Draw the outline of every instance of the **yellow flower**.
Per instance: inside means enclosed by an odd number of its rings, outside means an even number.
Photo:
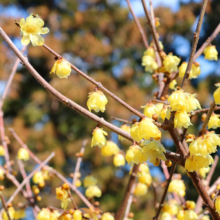
[[[45,27],[46,28],[43,28],[44,24],[44,21],[37,16],[39,15],[35,15],[31,14],[30,16],[26,18],[26,22],[24,18],[21,19],[19,23],[20,25],[21,31],[21,35],[23,35],[22,39],[21,40],[22,45],[28,45],[30,42],[31,41],[33,46],[41,46],[44,44],[44,40],[41,34],[47,34],[49,31],[49,29]]]
[[[63,200],[67,198],[68,198],[68,192],[64,189],[60,187],[56,188],[56,198],[62,201]]]
[[[168,191],[169,192],[173,193],[174,192],[178,194],[179,196],[183,197],[185,196],[185,192],[186,188],[184,183],[183,180],[175,179],[173,180],[172,180],[169,186]]]
[[[188,210],[189,209],[193,210],[194,209],[196,205],[194,201],[188,201],[190,200],[186,201],[185,206]]]
[[[166,151],[162,144],[161,144],[157,141],[153,140],[153,141],[144,140],[141,145],[143,146],[143,153],[146,160],[150,159],[149,160],[149,162],[154,164],[155,166],[157,165],[159,160],[161,160],[165,161],[166,159],[164,152],[166,152]]]
[[[100,189],[99,190],[98,186],[90,186],[87,188],[85,193],[86,197],[90,198],[97,197],[101,197],[102,193]]]
[[[13,207],[9,207],[8,210],[9,215],[11,219],[14,219],[15,211]],[[7,211],[3,211],[2,216],[3,220],[9,220],[8,216],[6,212]]]
[[[204,215],[201,219],[202,220],[210,220],[210,217],[208,215]]]
[[[188,114],[184,111],[178,111],[175,113],[174,122],[174,127],[177,128],[183,128],[181,127],[187,128],[191,125],[192,125],[190,121],[190,118]]]
[[[3,146],[1,144],[0,147],[0,156],[4,156],[5,155],[5,151]]]
[[[108,157],[119,153],[120,150],[118,146],[112,141],[107,141],[105,147],[104,145],[101,149],[101,154],[106,157]]]
[[[198,218],[197,214],[192,210],[187,210],[185,211],[184,220],[197,220]]]
[[[220,145],[220,137],[214,133],[212,132],[208,132],[208,133],[204,135],[199,137],[191,142],[189,146],[189,150],[191,155],[202,155],[203,157],[207,157],[207,155],[213,153],[217,151],[217,146]]]
[[[160,113],[160,116],[163,121],[166,119],[168,119],[169,120],[171,115],[170,108],[169,106],[165,106],[164,104],[164,106]]]
[[[72,215],[70,214],[66,214],[62,216],[62,220],[72,220]]]
[[[44,182],[44,178],[42,173],[43,172],[40,171],[36,172],[33,176],[33,182],[36,184],[40,184],[38,183]]]
[[[146,118],[143,118],[139,124],[138,129],[139,127],[139,133],[140,137],[143,137],[141,138],[148,140],[146,139],[154,138],[155,140],[159,140],[161,137],[161,132],[156,125],[153,124],[153,120],[149,118],[145,117]]]
[[[127,150],[126,154],[126,158],[125,156],[127,162],[130,164],[130,163],[133,164],[133,163],[138,164],[143,162],[143,158],[142,149],[137,145],[133,145]]]
[[[73,219],[76,220],[82,220],[82,212],[80,210],[76,210],[75,212],[74,210]]]
[[[38,213],[37,218],[39,220],[58,220],[59,215],[60,215],[58,211],[52,211],[46,208],[44,208]]]
[[[120,166],[124,166],[125,164],[125,159],[123,155],[121,154],[116,154],[114,157],[113,161],[114,165],[114,166],[119,167]]]
[[[163,66],[164,64],[165,70],[169,73],[170,73],[178,71],[178,66],[180,62],[180,59],[176,56],[171,55],[173,54],[168,54],[163,61]]]
[[[208,123],[208,129],[212,129],[210,128],[214,129],[218,128],[220,125],[220,121],[219,116],[214,113],[213,113],[210,118],[210,119]]]
[[[63,58],[60,58],[56,61],[55,62],[50,73],[50,74],[54,73],[55,74],[60,78],[68,78],[68,77],[71,73],[71,67],[70,63]]]
[[[169,87],[170,89],[174,90],[177,84],[177,81],[175,79],[171,81]]]
[[[209,173],[210,169],[210,167],[204,167],[200,169],[199,168],[199,172],[198,170],[200,176],[204,179],[206,178],[207,173]]]
[[[220,197],[218,196],[215,201],[215,205],[216,213],[217,211],[220,216]]]
[[[170,104],[172,111],[182,111],[191,112],[197,109],[201,109],[201,107],[198,101],[195,97],[197,95],[193,94],[194,95],[184,92],[182,89],[174,91],[170,96],[169,95],[168,101]]]
[[[102,91],[96,90],[96,91],[89,93],[89,98],[87,102],[87,104],[89,111],[94,110],[96,112],[100,112],[98,111],[104,112],[106,110],[105,107],[105,106],[108,102],[107,98],[106,97],[103,93]]]
[[[191,155],[190,157],[186,159],[185,166],[185,168],[189,171],[187,172],[191,172],[198,171],[200,168],[207,167],[211,164],[213,163],[213,158],[209,155],[206,156],[208,157],[204,157],[200,155]]]
[[[14,218],[16,220],[22,219],[25,218],[26,215],[25,210],[26,209],[20,209],[22,210],[15,211]]]
[[[172,220],[173,219],[171,214],[167,212],[163,212],[161,216],[161,220]]]
[[[196,78],[200,75],[201,71],[200,66],[198,62],[193,62],[191,70],[190,69],[189,79]],[[179,68],[179,77],[183,78],[185,74],[187,67],[188,63],[187,62],[183,62]]]
[[[148,187],[150,186],[152,182],[152,178],[150,174],[145,172],[144,171],[138,179],[139,182],[142,183],[146,184]]]
[[[109,135],[106,133],[108,132],[105,132],[102,128],[96,127],[93,131],[92,135],[93,134],[91,145],[91,147],[95,146],[99,146],[100,148],[106,145],[106,140],[105,136]]]
[[[145,163],[139,165],[138,173],[138,177],[141,177],[142,175],[142,173],[149,173],[150,175],[150,171],[148,165]]]
[[[130,130],[130,134],[133,139],[138,142],[139,142],[143,139],[142,138],[139,133],[139,124],[141,123],[137,122],[133,124]]]
[[[149,47],[148,48],[144,53],[144,56],[150,56],[154,58],[155,58],[155,52],[153,47],[151,46]]]
[[[29,154],[28,150],[24,148],[20,148],[18,152],[18,159],[26,161],[29,160]]]
[[[156,114],[157,112],[156,106],[151,102],[147,103],[145,106],[141,106],[141,108],[144,108],[144,112],[143,112],[145,116],[150,117],[148,118],[152,118],[153,114]]]
[[[130,133],[130,130],[132,128],[128,125],[127,124],[123,124],[120,128],[125,131],[129,133]],[[120,141],[121,139],[121,141],[125,139],[125,138],[119,135],[118,137]]]
[[[137,197],[145,195],[147,193],[148,189],[147,185],[146,185],[142,183],[137,183],[137,184],[134,191],[134,195],[139,196]]]
[[[180,210],[177,215],[177,219],[180,220],[184,220],[185,218],[185,211],[184,210]]]
[[[0,169],[0,180],[4,180],[4,176],[5,172],[1,167]]]
[[[218,87],[215,91],[213,95],[215,102],[217,105],[220,105],[220,83],[216,84],[217,88]]]
[[[142,66],[145,66],[145,71],[149,72],[153,73],[152,72],[158,68],[158,64],[157,63],[153,57],[148,55],[144,55],[142,59]]]
[[[75,184],[76,187],[80,187],[82,184],[80,180],[78,179],[76,179]]]
[[[170,203],[171,204],[165,203],[163,206],[162,210],[164,211],[162,212],[166,212],[172,215],[176,215],[178,212],[178,206],[174,205],[176,204]]]
[[[114,217],[109,213],[104,213],[102,216],[101,220],[114,220]]]
[[[205,59],[210,60],[216,60],[217,62],[218,58],[218,51],[216,50],[216,46],[212,45],[210,45],[206,47],[203,52],[205,55]]]
[[[87,187],[96,185],[98,182],[98,180],[92,176],[90,175],[88,176],[86,176],[83,181],[84,187]]]

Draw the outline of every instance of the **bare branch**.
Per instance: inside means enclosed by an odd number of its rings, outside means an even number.
[[[194,59],[194,57],[197,46],[199,39],[200,32],[203,20],[205,13],[206,8],[208,0],[203,0],[202,8],[200,14],[197,26],[196,31],[194,34],[192,47],[190,56],[187,67],[186,71],[184,75],[184,77],[182,81],[181,88],[182,86],[183,90],[186,84],[185,80],[187,80],[189,76],[189,74],[191,70]]]
[[[0,193],[0,197],[4,208],[6,213],[9,220],[13,220],[12,219],[8,210],[8,208],[4,199],[3,195]]]
[[[128,124],[132,124],[132,122],[127,120],[115,117],[111,116],[111,119],[115,120]]]

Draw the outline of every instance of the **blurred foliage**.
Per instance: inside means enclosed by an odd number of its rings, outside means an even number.
[[[136,109],[141,110],[140,106],[149,101],[157,85],[153,82],[150,73],[145,73],[141,63],[142,54],[145,50],[140,34],[127,8],[121,7],[120,1],[104,0],[57,1],[53,0],[44,1],[38,0],[20,0],[16,1],[4,0],[0,3],[6,8],[14,6],[29,13],[37,13],[45,22],[45,26],[50,27],[50,32],[45,38],[45,43],[54,50],[109,89]],[[51,95],[47,93],[23,66],[16,74],[12,84],[10,92],[3,108],[6,128],[6,132],[10,139],[9,147],[11,159],[15,158],[19,145],[10,134],[7,128],[12,126],[20,137],[40,159],[45,159],[51,151],[55,151],[56,155],[50,164],[67,176],[74,171],[76,159],[75,154],[80,150],[83,140],[87,138],[90,144],[91,134],[96,124],[60,103]],[[120,203],[128,178],[128,170],[114,168],[112,164],[112,158],[104,158],[100,156],[100,148],[91,148],[89,143],[84,154],[81,170],[82,177],[92,172],[98,179],[103,195],[99,200],[101,204],[101,209],[105,211],[116,211]],[[56,76],[49,73],[54,61],[54,57],[42,47],[28,46],[28,59],[34,67],[53,87],[66,96],[86,108],[86,104],[88,93],[94,90],[94,86],[75,73],[67,79],[60,79]],[[201,4],[192,2],[186,5],[182,3],[179,11],[174,13],[168,8],[159,7],[155,11],[155,15],[160,18],[161,25],[158,30],[166,52],[172,52],[178,55],[172,41],[176,35],[182,36],[187,40],[191,42],[193,38],[192,26],[200,12]],[[199,100],[203,106],[207,105],[211,99],[210,94],[216,88],[212,85],[220,80],[214,72],[205,80],[187,84],[187,91],[193,93],[197,92]],[[219,22],[220,4],[218,0],[209,1],[202,35],[199,42],[199,47],[213,31]],[[154,214],[154,205],[152,189],[146,197],[137,201],[132,208],[136,215],[135,219],[151,219]],[[8,79],[15,57],[9,48],[0,40],[0,79],[2,83]],[[127,119],[132,118],[132,114],[108,96],[107,112],[98,114],[111,122],[110,115]],[[0,25],[13,40],[20,39],[19,30],[14,24],[14,19],[18,20],[22,17],[0,16]],[[39,205],[43,207],[49,204],[53,206],[60,204],[51,193],[55,189],[44,188],[43,198]],[[190,190],[187,194],[187,199],[197,199],[197,193],[192,185],[191,181],[187,181]],[[188,131],[198,134],[198,127],[201,122],[200,115],[192,122],[196,125]],[[151,38],[145,17],[141,17],[140,21],[151,42]],[[218,51],[220,51],[220,39],[219,34],[213,43],[217,46]],[[7,194],[10,195],[12,191],[12,184],[7,181]],[[35,166],[34,162],[27,162],[27,170],[30,171]],[[52,183],[54,187],[60,186],[60,182],[55,177]],[[130,143],[126,141],[119,145],[126,149]],[[116,136],[107,131],[109,139]],[[158,188],[158,196],[162,192],[162,188]],[[168,133],[163,133],[164,137],[169,138]],[[15,201],[21,201],[21,197],[17,197]],[[81,202],[75,195],[76,202]],[[189,180],[185,173],[184,179]],[[126,178],[120,178],[121,174]],[[187,56],[181,59],[186,60]],[[214,175],[213,180],[217,177]]]

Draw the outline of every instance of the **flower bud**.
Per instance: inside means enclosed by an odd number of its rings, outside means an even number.
[[[37,184],[41,182],[44,182],[44,178],[42,173],[43,172],[39,171],[37,172],[33,175],[33,179],[32,177],[34,183]]]
[[[24,148],[20,148],[18,152],[18,156],[17,154],[18,159],[26,161],[29,160],[29,154],[28,150]]]
[[[106,145],[101,148],[101,154],[106,157],[112,156],[119,153],[120,150],[118,146],[112,141],[108,141],[107,140]]]
[[[167,160],[166,159],[165,164],[167,167],[171,167],[172,165],[172,161],[171,160]]]
[[[99,190],[98,186],[90,186],[87,188],[85,193],[86,197],[90,198],[97,197],[101,197],[102,193],[100,189]]]
[[[70,63],[63,58],[60,58],[56,61],[55,62],[50,73],[52,74],[52,73],[56,74],[59,78],[68,78],[68,77],[71,73],[71,68]]]
[[[195,203],[194,201],[188,201],[190,200],[186,201],[185,206],[187,209],[192,209],[193,210],[194,209],[196,204]]]
[[[95,146],[99,146],[100,148],[106,145],[106,140],[105,136],[109,135],[106,133],[108,132],[105,132],[102,128],[96,127],[93,131],[92,136],[93,134],[91,145],[91,147]]]
[[[106,97],[102,91],[97,90],[94,92],[89,93],[89,100],[88,98],[87,104],[89,111],[94,110],[96,112],[100,112],[98,111],[104,112],[106,110],[105,107],[108,102],[107,98]]]
[[[145,184],[141,183],[137,183],[137,184],[134,191],[134,195],[139,196],[137,197],[145,195],[147,193],[148,189],[148,188]]]
[[[120,166],[124,166],[125,164],[125,159],[123,155],[119,153],[120,154],[117,154],[115,155],[113,160],[114,166],[119,167]]]
[[[143,172],[139,178],[138,179],[139,182],[142,183],[146,184],[148,187],[150,186],[152,182],[152,178],[150,174],[148,173]]]

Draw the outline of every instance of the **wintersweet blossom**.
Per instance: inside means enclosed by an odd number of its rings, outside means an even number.
[[[178,66],[180,62],[180,58],[176,57],[178,56],[173,56],[171,53],[167,55],[163,61],[163,66],[164,64],[165,70],[169,73],[176,72],[178,70]]]
[[[91,145],[91,147],[95,146],[99,146],[100,148],[106,145],[106,140],[105,136],[109,135],[106,133],[108,132],[105,132],[102,128],[96,127],[93,131],[92,135],[93,134]]]
[[[51,71],[50,74],[54,73],[55,74],[60,78],[68,78],[68,77],[71,73],[71,67],[70,63],[63,58],[59,58],[59,59],[55,61]]]
[[[75,210],[73,214],[73,219],[76,220],[82,220],[82,211],[80,210]]]
[[[89,98],[87,102],[87,104],[89,111],[94,110],[96,112],[100,112],[98,111],[104,112],[106,110],[105,107],[108,102],[107,98],[106,97],[102,91],[98,90],[95,91],[90,93],[89,94]]]
[[[220,83],[216,84],[215,85],[219,88],[216,89],[213,95],[215,102],[217,105],[220,105]]]
[[[200,64],[197,62],[193,62],[192,67],[189,74],[189,79],[196,78],[201,74]],[[179,68],[179,77],[183,78],[186,72],[187,67],[188,63],[187,62],[183,62]]]
[[[133,124],[130,130],[130,134],[133,139],[138,142],[140,142],[142,139],[141,135],[140,137],[139,128],[139,124],[141,123],[137,122]]]
[[[210,118],[209,122],[208,123],[208,129],[212,129],[210,128],[215,129],[219,127],[220,127],[220,120],[218,115],[214,113],[213,113]]]
[[[208,157],[204,157],[200,155],[191,155],[191,156],[187,158],[185,164],[185,168],[189,171],[187,172],[191,172],[198,171],[200,168],[207,167],[213,163],[213,158],[209,155],[206,156]]]
[[[186,210],[184,216],[184,220],[197,220],[198,218],[197,214],[192,210]]]
[[[187,113],[188,112],[182,111],[178,111],[175,113],[174,122],[174,127],[177,128],[183,128],[181,127],[187,128],[191,125],[192,125],[190,121],[190,117],[189,116]]]
[[[123,124],[120,128],[125,131],[129,133],[130,133],[130,131],[131,127],[129,125],[125,124]],[[126,139],[125,138],[119,135],[118,138],[118,139],[122,141],[122,140]]]
[[[171,214],[167,212],[163,212],[161,216],[161,220],[172,220],[173,218]]]
[[[207,155],[213,153],[217,151],[217,146],[220,145],[220,137],[216,134],[213,132],[208,132],[208,133],[201,136],[192,141],[189,146],[189,150],[191,155],[202,155],[203,157],[207,157]]]
[[[220,216],[220,196],[218,196],[215,201],[215,207],[216,213],[217,211]]]
[[[172,193],[174,192],[178,194],[179,196],[184,197],[185,195],[186,188],[184,183],[183,180],[175,179],[173,180],[172,180],[169,186],[168,191],[168,192],[172,192]]]
[[[204,167],[200,169],[199,170],[198,172],[200,176],[201,176],[204,180],[207,174],[208,172],[209,174],[210,168],[211,167]]]
[[[144,53],[144,56],[150,56],[154,58],[155,58],[155,52],[153,47],[151,46],[149,47],[148,48]]]
[[[205,56],[205,59],[210,60],[216,60],[217,62],[218,58],[218,51],[216,50],[216,46],[212,45],[210,45],[206,47],[203,52]]]
[[[43,172],[39,171],[34,174],[32,179],[35,184],[40,184],[38,183],[44,182],[44,178],[42,173]]]
[[[165,203],[163,206],[162,211],[165,212],[166,212],[172,215],[176,215],[178,212],[178,206],[175,204],[171,202],[169,203]]]
[[[86,190],[85,194],[86,196],[86,197],[90,198],[97,197],[101,197],[102,193],[98,186],[89,186]]]
[[[119,153],[120,150],[118,146],[112,141],[108,141],[107,140],[106,145],[101,148],[101,154],[106,157],[108,157]]]
[[[17,154],[18,159],[26,161],[29,160],[29,154],[28,150],[24,148],[20,148],[18,152],[18,156]]]
[[[143,159],[142,148],[140,146],[133,144],[135,145],[130,146],[130,148],[128,149],[126,153],[126,157],[125,157],[127,162],[130,164],[134,164],[132,163],[138,164],[144,162],[143,160],[145,159]]]
[[[157,165],[159,160],[161,160],[165,161],[166,159],[165,155],[164,154],[166,151],[162,144],[161,145],[159,141],[154,140],[152,141],[146,140],[141,143],[141,144],[143,147],[143,149],[142,149],[145,160],[148,160],[149,158],[149,162],[154,163],[152,164]]]
[[[14,219],[15,212],[14,207],[9,207],[8,210],[9,215],[11,219]],[[2,216],[3,220],[9,220],[8,216],[5,210],[4,210],[2,214]]]
[[[114,217],[109,213],[104,213],[102,216],[101,220],[114,220]]]
[[[150,173],[150,171],[148,165],[145,163],[139,165],[138,173],[138,177],[139,177],[143,174],[141,173]]]
[[[119,153],[120,154],[116,154],[113,159],[113,162],[114,166],[119,167],[120,166],[124,166],[125,164],[125,159],[123,155]]]
[[[56,198],[60,200],[61,202],[61,208],[66,209],[68,205],[69,202],[71,201],[69,197],[68,190],[70,189],[66,189],[62,187],[58,187],[57,189],[56,187]]]
[[[177,219],[180,220],[184,220],[185,218],[185,210],[179,210],[179,212],[177,214]]]
[[[139,182],[138,184],[137,182],[137,184],[134,191],[134,195],[138,196],[142,196],[146,194],[148,190],[148,189],[147,185]]]
[[[170,108],[169,106],[164,105],[164,106],[160,113],[160,118],[164,121],[166,119],[168,119],[169,120],[171,115]]]
[[[146,67],[145,68],[145,71],[151,72],[151,73],[158,68],[158,64],[157,63],[153,57],[148,55],[144,55],[142,59],[142,66]]]
[[[145,172],[144,171],[138,179],[139,182],[142,183],[146,184],[148,187],[150,186],[152,182],[152,178],[150,174]]]
[[[28,45],[30,42],[31,41],[33,46],[41,46],[44,44],[44,40],[41,34],[47,34],[49,31],[50,30],[46,27],[43,28],[44,24],[44,21],[37,15],[31,14],[30,16],[26,18],[26,20],[23,18],[21,19],[19,23],[21,30],[21,35],[23,35],[22,39],[21,40],[22,45]]]
[[[86,176],[83,181],[84,187],[87,187],[96,185],[98,182],[98,180],[92,176],[90,175],[88,176]]]
[[[148,102],[145,106],[141,106],[141,108],[144,108],[144,110],[143,114],[148,117],[151,118],[152,118],[153,115],[156,114],[157,108],[156,110],[156,106],[151,102]]]
[[[59,216],[60,215],[58,211],[54,210],[56,211],[49,210],[51,209],[44,208],[38,213],[37,218],[39,220],[57,220]]]
[[[194,209],[196,205],[194,201],[187,200],[185,203],[185,207],[188,209],[194,210],[192,209]]]

